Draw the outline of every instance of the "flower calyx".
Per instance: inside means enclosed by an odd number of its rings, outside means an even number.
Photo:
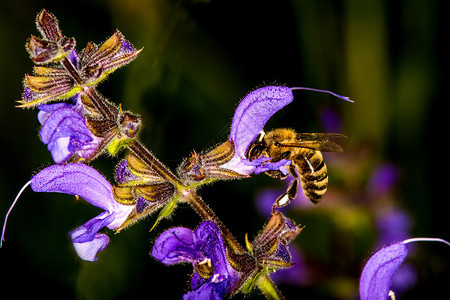
[[[229,295],[237,280],[238,274],[231,268],[226,257],[225,245],[218,226],[213,221],[205,221],[194,230],[182,227],[176,227],[169,229],[164,232],[156,239],[151,254],[157,260],[166,265],[172,265],[182,263],[191,263],[194,268],[194,273],[191,278],[190,291],[185,294],[183,299],[223,299],[224,295]]]
[[[74,48],[76,43],[74,38],[68,38],[63,35],[59,28],[58,21],[55,16],[43,9],[40,14],[37,16],[36,25],[43,37],[42,39],[36,37],[32,35],[26,44],[26,48],[32,60],[37,64],[46,64],[54,62],[57,62],[70,53]]]
[[[86,109],[87,113],[85,115],[86,123],[93,135],[94,135],[102,139],[102,143],[98,154],[106,148],[111,155],[115,155],[121,148],[125,146],[136,137],[141,127],[141,117],[128,111],[123,111],[120,105],[118,108],[107,100],[102,101],[107,112],[106,115],[98,110],[89,97],[82,95],[81,98],[83,105]]]
[[[126,159],[119,163],[116,169],[116,181],[119,184],[113,187],[113,195],[117,202],[127,205],[135,205],[135,208],[119,230],[123,229],[138,220],[154,212],[163,206],[168,206],[171,210],[165,214],[166,217],[174,209],[177,198],[174,197],[176,193],[176,189],[174,185],[163,178],[147,165],[136,155],[129,153]]]
[[[94,86],[107,77],[110,73],[134,60],[141,50],[136,50],[124,37],[118,30],[106,41],[100,45],[89,42],[79,55],[74,49],[76,40],[64,37],[59,29],[58,22],[55,16],[44,10],[37,17],[37,26],[43,37],[42,39],[33,36],[28,40],[26,47],[34,63],[38,65],[34,69],[34,75],[25,75],[25,91],[18,107],[29,108],[56,100],[68,98],[79,92],[92,93],[86,89]],[[39,66],[57,63],[49,66]]]
[[[271,218],[262,230],[251,243],[246,234],[246,245],[248,253],[234,253],[230,251],[227,252],[228,261],[235,270],[243,274],[236,288],[245,293],[250,292],[261,277],[281,269],[286,269],[292,267],[294,263],[291,260],[291,256],[287,245],[300,234],[304,227],[296,226],[293,221],[287,218],[275,209]]]
[[[227,140],[210,151],[203,154],[199,154],[194,151],[189,158],[185,159],[178,168],[178,173],[187,185],[204,182],[203,183],[215,180],[226,180],[250,177],[247,175],[243,175],[231,170],[220,167],[231,160],[234,156],[235,150],[233,141]]]

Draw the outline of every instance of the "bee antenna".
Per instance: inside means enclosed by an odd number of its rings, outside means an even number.
[[[4,239],[5,232],[7,220],[13,208],[21,195],[26,188],[31,184],[31,180],[30,180],[23,186],[17,195],[14,201],[9,209],[6,214],[3,226],[2,231],[0,242],[0,249],[2,246]]]
[[[348,97],[344,96],[343,96],[327,90],[323,90],[311,88],[303,87],[292,87],[291,90],[305,90],[317,92],[326,93],[330,94],[336,97],[346,101],[354,103],[352,102],[355,102]]]

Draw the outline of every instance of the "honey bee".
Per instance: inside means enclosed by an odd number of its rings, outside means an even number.
[[[291,200],[296,198],[299,180],[303,191],[306,197],[316,204],[321,201],[327,189],[328,181],[327,169],[321,152],[343,152],[342,148],[330,139],[345,138],[345,135],[334,133],[297,133],[291,129],[275,129],[266,133],[262,132],[249,147],[245,156],[251,161],[261,157],[270,157],[271,159],[266,162],[276,162],[285,159],[291,160],[291,165],[287,166],[289,174],[293,176],[294,180],[290,184],[286,192],[278,197],[274,205],[280,207],[287,205]],[[269,176],[283,179],[288,176],[277,170],[264,172]]]

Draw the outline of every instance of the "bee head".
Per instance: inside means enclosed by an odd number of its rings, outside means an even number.
[[[257,137],[249,146],[246,152],[246,158],[247,158],[251,161],[261,156],[263,151],[267,148],[267,146],[264,139],[265,135],[265,131],[261,131]]]

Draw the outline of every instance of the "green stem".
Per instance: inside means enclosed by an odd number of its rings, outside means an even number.
[[[203,220],[210,220],[216,223],[221,231],[224,241],[228,249],[236,253],[244,253],[245,250],[226,227],[200,197],[195,193],[195,189],[201,184],[194,184],[190,186],[186,186],[183,182],[166,167],[149,151],[137,140],[133,139],[128,145],[129,150],[142,160],[148,166],[164,179],[173,184],[180,193],[181,197],[194,209]],[[92,102],[103,117],[110,120],[114,120],[117,118],[107,106],[102,98],[93,86],[85,86],[81,77],[78,71],[66,56],[60,61],[64,67],[71,75],[77,84],[82,87],[84,93]],[[216,180],[209,180],[202,184],[215,181]]]
[[[178,190],[185,190],[185,185],[166,167],[136,139],[133,139],[128,145],[129,150],[131,151],[160,176],[165,179],[169,182],[173,184]]]
[[[261,292],[265,295],[266,299],[280,300],[285,299],[284,297],[267,274],[266,274],[259,277],[256,282],[257,287],[261,290]]]
[[[106,105],[103,100],[93,86],[85,86],[83,81],[77,69],[73,65],[71,61],[66,57],[65,57],[60,61],[63,66],[69,73],[78,85],[82,87],[83,91],[91,100],[94,105],[104,118],[111,120],[115,120],[117,117]]]
[[[244,253],[245,249],[243,248],[232,234],[208,206],[192,189],[183,193],[183,196],[194,210],[198,213],[203,220],[210,220],[214,222],[218,226],[221,231],[224,242],[229,250],[233,251],[235,253]]]
[[[173,184],[180,192],[181,196],[198,214],[203,220],[210,220],[216,223],[221,231],[224,241],[230,250],[236,253],[244,253],[245,249],[242,247],[231,233],[202,199],[196,194],[195,189],[198,185],[186,187],[180,180],[161,163],[137,140],[133,140],[128,146],[129,149],[160,176]]]

